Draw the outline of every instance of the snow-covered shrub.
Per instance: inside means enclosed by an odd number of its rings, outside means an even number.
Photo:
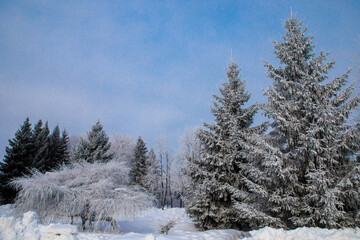
[[[48,172],[44,174],[36,171],[31,176],[15,179],[12,183],[19,191],[16,201],[16,209],[21,212],[32,210],[37,212],[41,220],[45,222],[50,222],[56,219],[68,219],[75,217],[80,216],[82,220],[84,229],[86,220],[98,222],[104,220],[114,223],[114,218],[131,218],[143,210],[152,206],[153,202],[152,198],[141,188],[134,186],[128,186],[128,176],[129,170],[124,163],[120,163],[114,160],[106,163],[94,163],[82,162],[74,164],[70,166],[63,166],[59,171]]]
[[[176,222],[174,219],[170,219],[165,225],[161,225],[159,231],[160,233],[164,234],[168,234],[169,230],[175,226]]]

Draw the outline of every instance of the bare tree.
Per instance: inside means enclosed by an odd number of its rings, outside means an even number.
[[[70,135],[69,138],[68,145],[68,149],[67,149],[69,153],[70,160],[71,162],[75,162],[75,158],[74,155],[77,148],[80,143],[82,138],[85,138],[85,135],[81,135],[80,134],[76,135]]]
[[[171,167],[172,159],[170,156],[170,148],[168,143],[168,139],[165,137],[160,137],[157,142],[158,150],[158,154],[160,163],[161,181],[161,187],[160,204],[162,209],[164,209],[165,205],[167,205],[169,200],[170,200],[170,206],[173,207],[173,200],[171,188]]]
[[[173,191],[177,199],[179,199],[179,207],[184,207],[184,202],[188,194],[187,192],[191,190],[191,180],[188,174],[187,175],[188,169],[189,159],[193,158],[200,159],[200,143],[197,137],[197,132],[200,127],[190,127],[185,129],[183,133],[179,139],[179,148],[176,154],[175,160],[172,164],[172,175],[174,180],[172,186]]]
[[[126,161],[124,162],[128,162],[133,158],[135,143],[135,139],[133,136],[125,134],[119,133],[114,133],[111,139],[111,146],[110,151],[114,154],[114,158],[120,161],[121,162]]]

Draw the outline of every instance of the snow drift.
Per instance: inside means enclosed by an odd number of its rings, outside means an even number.
[[[290,239],[297,240],[306,240],[310,239],[314,240],[321,239],[333,240],[352,239],[360,239],[360,228],[353,229],[349,228],[341,229],[300,228],[294,230],[288,231],[281,229],[275,229],[268,227],[246,233],[231,229],[203,231],[197,231],[194,227],[194,225],[185,213],[183,209],[175,208],[162,210],[153,208],[146,212],[140,217],[134,220],[121,221],[124,233],[122,234],[106,234],[82,232],[77,232],[76,227],[68,224],[55,224],[45,225],[39,224],[37,215],[33,212],[28,212],[24,214],[22,218],[14,219],[11,205],[4,205],[0,207],[0,239],[5,240],[98,240],[194,240],[274,240]],[[161,234],[156,231],[157,227],[164,224],[170,220],[176,220],[175,226],[169,231],[168,235]]]
[[[58,224],[42,225],[38,223],[38,217],[36,213],[28,211],[24,214],[22,219],[16,219],[13,217],[0,216],[0,239],[9,240],[16,240],[20,239],[33,240],[77,240],[78,238],[76,237],[77,233],[76,226],[68,224]]]
[[[360,239],[360,228],[351,229],[353,228],[335,229],[310,228],[306,227],[298,228],[294,230],[286,231],[288,230],[269,228],[271,227],[266,227],[261,229],[254,231],[249,232],[251,236],[243,239],[244,240],[281,240],[285,239],[302,240],[324,240],[322,239],[331,240],[351,240]]]

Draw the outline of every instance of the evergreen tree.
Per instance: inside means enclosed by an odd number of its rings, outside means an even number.
[[[57,168],[64,164],[68,164],[69,162],[69,155],[67,149],[68,140],[68,136],[66,130],[63,131],[62,136],[60,136],[60,129],[58,125],[57,125],[54,129],[52,133],[49,137],[49,151],[50,153],[44,165],[45,167],[45,171],[48,171]]]
[[[312,41],[313,37],[306,35],[307,28],[302,29],[302,23],[292,16],[284,24],[286,33],[282,38],[283,42],[274,42],[275,54],[280,62],[280,66],[276,67],[268,63],[264,63],[268,70],[268,76],[273,80],[273,85],[265,93],[268,99],[268,104],[264,104],[262,108],[273,121],[271,125],[273,129],[271,137],[273,150],[269,151],[270,155],[264,156],[264,160],[273,178],[273,185],[269,192],[268,205],[273,214],[279,217],[289,226],[293,224],[297,226],[314,226],[330,228],[348,226],[355,226],[355,221],[358,221],[358,212],[354,212],[359,206],[359,200],[352,209],[344,205],[349,201],[344,191],[344,178],[351,179],[358,179],[358,172],[349,157],[359,148],[359,140],[358,131],[354,131],[347,123],[348,116],[357,106],[359,102],[359,96],[352,98],[352,86],[343,89],[347,84],[348,73],[336,78],[331,81],[326,81],[329,70],[333,68],[334,61],[326,63],[327,53],[322,52],[316,57]],[[349,184],[354,192],[359,189],[358,180],[353,182],[349,180]]]
[[[40,136],[42,132],[43,124],[42,120],[41,119],[35,124],[34,128],[32,136],[33,136],[34,140],[34,147],[35,149],[39,149],[42,144],[41,138]]]
[[[249,153],[247,146],[255,133],[259,134],[264,130],[265,125],[249,128],[253,121],[253,117],[257,110],[255,104],[243,109],[243,105],[249,100],[250,95],[245,89],[245,82],[240,80],[238,65],[232,61],[227,72],[228,82],[223,83],[220,89],[221,96],[214,95],[215,101],[214,106],[211,110],[215,118],[215,123],[211,124],[203,124],[209,130],[201,129],[198,136],[202,146],[202,159],[190,159],[189,169],[189,173],[192,179],[197,186],[189,201],[186,209],[189,214],[198,224],[199,228],[203,229],[226,228],[240,228],[245,220],[238,212],[234,203],[243,201],[246,197],[247,190],[245,171],[251,163],[248,158]],[[244,194],[239,194],[240,190]]]
[[[76,160],[84,160],[91,163],[97,161],[106,162],[113,158],[114,154],[109,152],[111,145],[108,137],[104,131],[99,119],[96,124],[92,126],[92,131],[87,134],[87,138],[86,140],[82,138],[80,143],[77,148],[74,156]]]
[[[37,125],[36,125],[34,129],[35,149],[35,154],[33,160],[32,166],[42,172],[46,171],[47,168],[46,165],[49,161],[50,155],[50,151],[49,147],[50,145],[49,140],[49,136],[50,130],[49,132],[48,122],[46,122],[44,127],[41,128],[42,122],[40,119]],[[36,132],[40,132],[37,135]]]
[[[47,121],[42,129],[41,126],[42,122],[41,120],[34,126],[33,136],[35,144],[34,147],[34,156],[32,166],[32,168],[35,168],[41,172],[45,172],[59,167],[60,165],[69,163],[69,154],[67,150],[68,138],[67,132],[64,130],[61,137],[60,134],[60,129],[58,125],[56,126],[51,134],[50,133]]]
[[[70,157],[68,149],[69,147],[69,136],[66,130],[63,130],[62,135],[60,140],[59,149],[58,149],[60,153],[60,159],[59,163],[62,164],[69,164],[70,162]]]
[[[147,172],[146,160],[147,158],[147,150],[145,142],[143,141],[141,137],[139,137],[136,144],[134,151],[134,156],[131,163],[130,177],[131,181],[133,184],[137,184],[141,186],[145,186],[145,180],[144,178]]]
[[[31,167],[33,154],[34,144],[32,133],[31,125],[27,117],[20,129],[15,133],[15,137],[11,140],[9,142],[10,147],[6,147],[6,154],[2,163],[0,161],[1,183],[0,188],[2,199],[2,204],[13,203],[16,196],[17,192],[13,187],[8,185],[13,178],[20,177],[24,175],[28,174]]]
[[[33,168],[41,172],[45,172],[53,169],[64,163],[68,164],[67,141],[67,135],[65,130],[61,139],[59,136],[59,127],[57,126],[51,136],[49,136],[48,122],[43,126],[42,120],[39,120],[35,125],[33,130],[31,129],[31,125],[28,117],[19,130],[15,133],[15,138],[9,141],[10,147],[6,147],[6,154],[3,162],[0,167],[1,193],[3,203],[9,203],[13,201],[16,195],[16,191],[7,185],[11,179],[25,175],[28,175]]]
[[[58,162],[60,161],[61,157],[59,149],[61,146],[60,133],[60,129],[58,125],[56,125],[51,134],[49,137],[50,149],[50,157],[47,162],[46,167],[51,169],[55,167]]]

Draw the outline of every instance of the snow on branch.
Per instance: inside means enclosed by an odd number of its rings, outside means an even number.
[[[39,215],[42,221],[50,222],[55,219],[78,216],[84,217],[87,221],[91,219],[97,221],[103,220],[106,218],[131,218],[147,208],[152,206],[153,200],[142,188],[135,186],[128,186],[128,180],[129,170],[124,162],[111,161],[106,163],[94,163],[82,162],[74,164],[70,166],[63,166],[60,170],[46,173],[35,172],[30,176],[15,179],[12,183],[19,191],[16,201],[16,207],[18,211],[23,212],[31,210],[36,211]]]

